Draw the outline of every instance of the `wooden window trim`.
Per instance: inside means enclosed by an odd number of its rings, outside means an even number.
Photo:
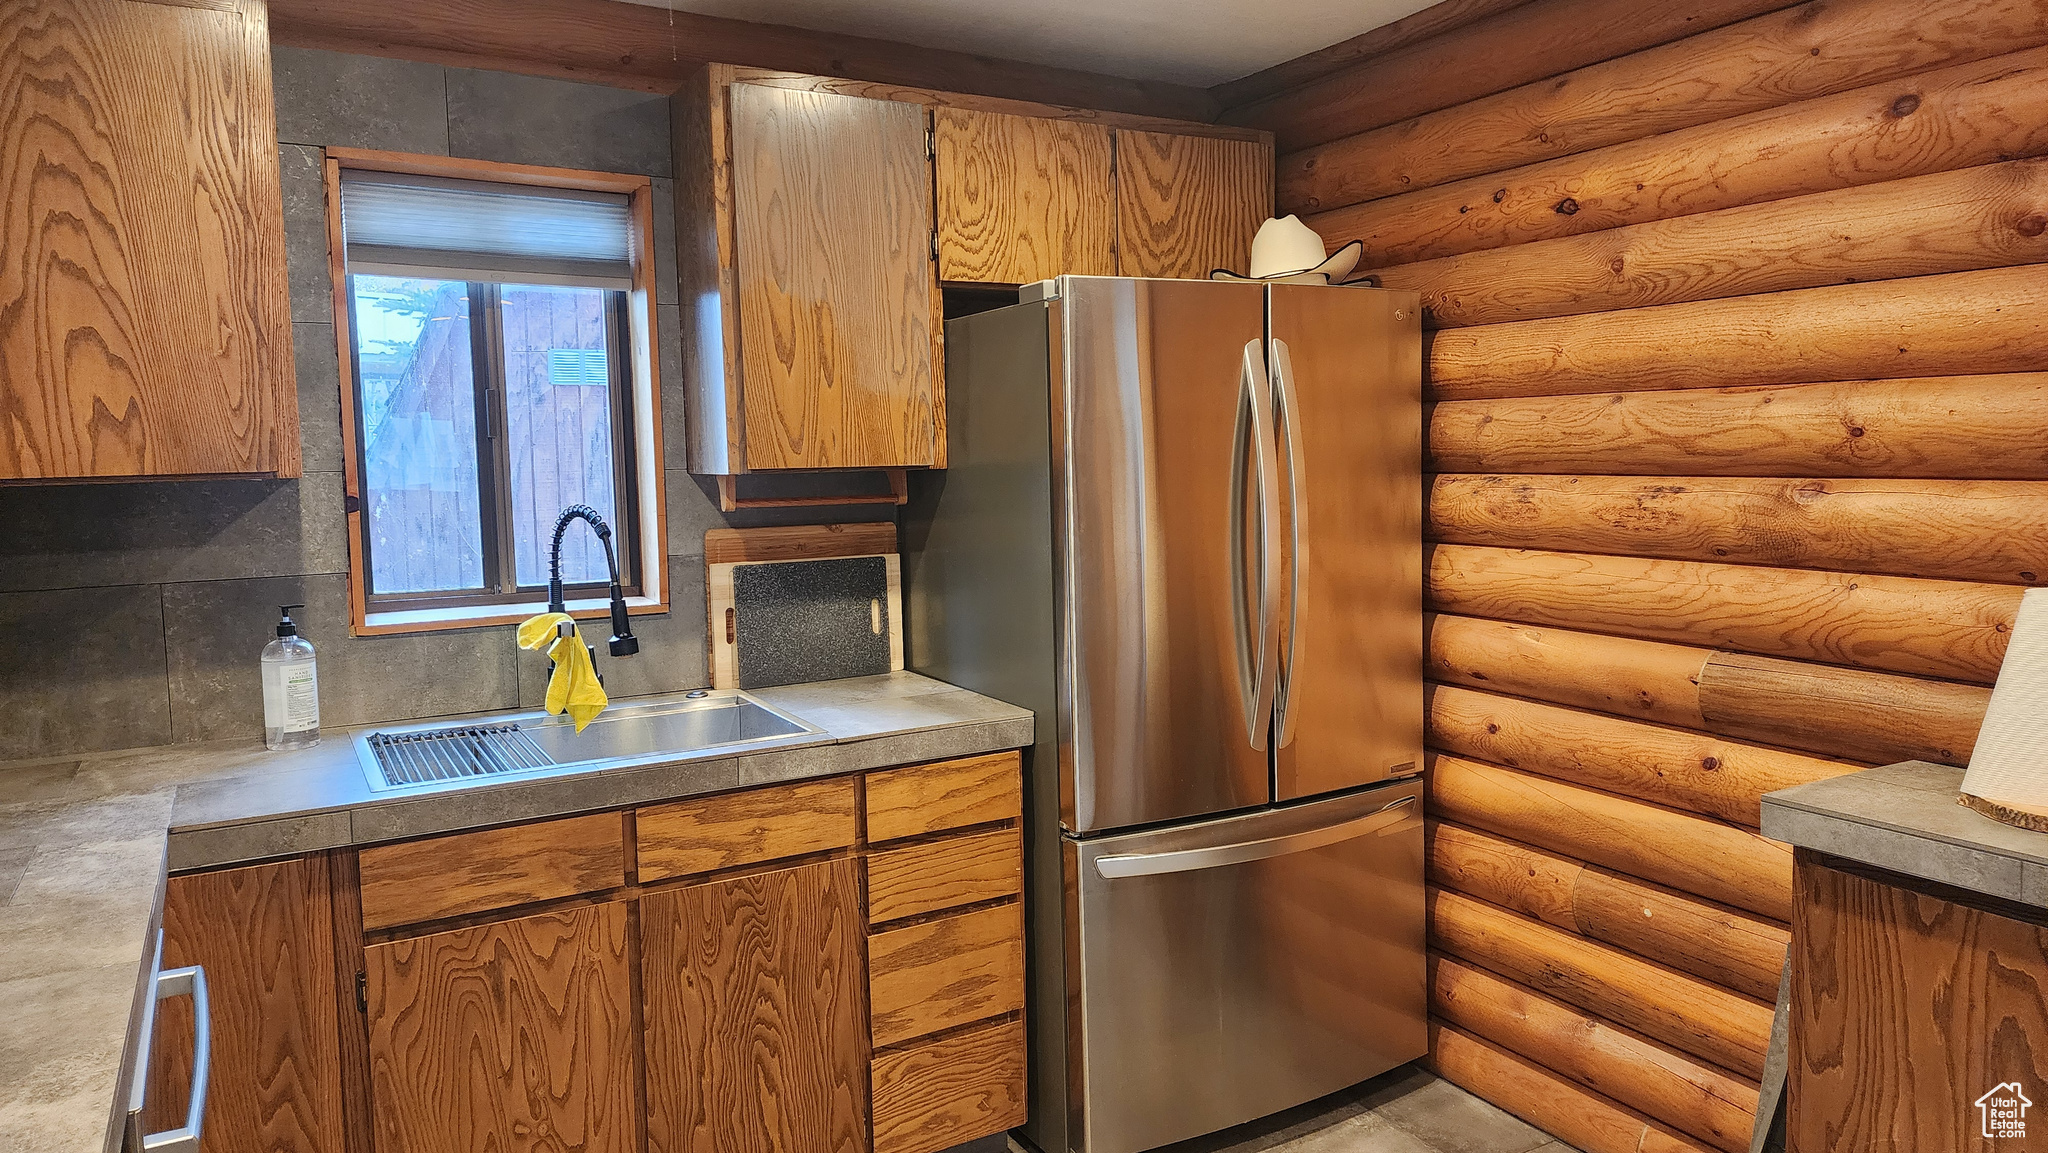
[[[660,381],[655,339],[656,301],[652,178],[645,176],[336,147],[323,149],[329,271],[340,378],[343,477],[349,556],[348,578],[352,636],[371,636],[517,623],[541,608],[541,604],[475,604],[458,607],[371,612],[367,597],[365,531],[362,511],[351,307],[340,207],[341,173],[345,168],[627,194],[634,227],[634,268],[625,310],[632,365],[630,426],[633,443],[633,490],[626,503],[634,519],[641,593],[626,599],[631,615],[662,614],[669,609]],[[569,600],[569,611],[580,620],[607,617],[609,604],[600,597]]]

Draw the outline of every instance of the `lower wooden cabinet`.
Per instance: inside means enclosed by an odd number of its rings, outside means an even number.
[[[2048,918],[2038,911],[1802,851],[1795,856],[1787,1140],[1791,1153],[1906,1153],[2039,1148],[2048,1120]],[[2037,1104],[2021,1109],[2019,1096]]]
[[[930,1153],[1023,1124],[1027,1106],[1024,1026],[1021,1021],[1007,1021],[877,1056],[872,1066],[874,1153]]]
[[[212,994],[213,1066],[202,1153],[927,1153],[1022,1124],[1026,1107],[1019,761],[1015,752],[698,798],[673,804],[542,821],[172,878],[166,894],[164,964],[205,966]],[[194,1031],[189,1001],[163,1002],[146,1118],[154,1131],[182,1124]]]
[[[327,857],[312,857],[171,878],[166,885],[163,918],[163,963],[166,968],[202,966],[211,999],[211,1067],[201,1153],[342,1153],[337,994]],[[144,1120],[150,1133],[183,1125],[192,1073],[193,1017],[189,998],[162,1001],[153,1044]]]
[[[369,946],[364,952],[374,1143],[378,1153],[499,1153],[516,1150],[575,1150],[579,1153],[632,1153],[638,1146],[627,905],[610,901]]]
[[[868,1148],[863,1081],[867,1055],[859,868],[852,856],[792,868],[647,893],[640,902],[649,1153],[864,1153]]]

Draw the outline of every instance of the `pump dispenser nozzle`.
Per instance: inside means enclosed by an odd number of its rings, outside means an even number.
[[[295,622],[290,617],[291,610],[304,608],[305,604],[292,604],[280,606],[280,620],[275,629],[276,636],[281,638],[299,635]]]

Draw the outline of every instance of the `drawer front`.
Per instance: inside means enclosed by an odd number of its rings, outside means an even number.
[[[876,934],[868,939],[871,1031],[873,1045],[878,1049],[952,1027],[1021,1010],[1024,1004],[1024,958],[1021,903],[1012,903]]]
[[[505,828],[468,832],[364,849],[359,858],[364,928],[372,930],[600,891],[625,884],[623,820],[619,813],[603,813]]]
[[[850,776],[695,799],[638,809],[636,819],[638,874],[642,881],[654,881],[853,846],[857,838],[856,780]]]
[[[867,779],[865,808],[868,840],[872,843],[1021,817],[1021,754],[1015,751],[871,773]]]
[[[1013,828],[977,835],[952,838],[876,852],[867,858],[870,925],[995,899],[1022,892],[1021,832]]]
[[[923,1046],[877,1056],[871,1065],[873,1153],[930,1153],[1019,1126],[1026,1120],[1025,1033],[1023,1023],[1014,1021],[964,1033]]]

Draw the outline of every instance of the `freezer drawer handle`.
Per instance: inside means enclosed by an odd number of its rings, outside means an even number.
[[[158,970],[153,978],[154,993],[147,1003],[138,1059],[135,1068],[129,1120],[129,1153],[199,1153],[209,1081],[211,1020],[206,980],[202,966],[195,965],[171,970]],[[149,1078],[150,1050],[157,1002],[177,996],[189,996],[193,999],[194,1023],[193,1065],[185,1124],[180,1128],[140,1135],[139,1141],[131,1137],[139,1131],[145,1089]],[[162,941],[159,937],[158,956],[160,964]]]
[[[1378,832],[1387,832],[1407,816],[1401,810],[1418,800],[1413,794],[1394,800],[1373,813],[1329,826],[1270,838],[1192,849],[1157,853],[1103,856],[1095,862],[1099,875],[1108,879],[1166,874],[1239,864],[1313,849]]]

